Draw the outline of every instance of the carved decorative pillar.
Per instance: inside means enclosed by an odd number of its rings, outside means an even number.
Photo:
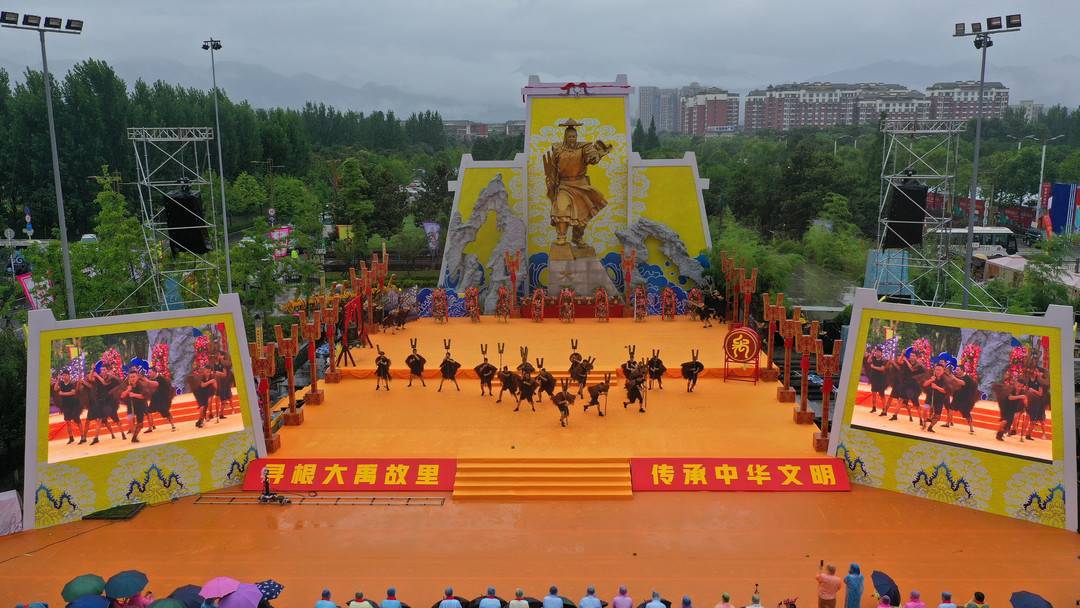
[[[814,320],[810,325],[810,332],[796,336],[796,347],[801,355],[800,366],[801,375],[800,404],[795,410],[793,416],[794,421],[799,424],[813,424],[813,412],[808,409],[808,389],[810,365],[810,353],[816,353],[819,322]]]
[[[298,352],[298,346],[299,332],[298,325],[292,324],[289,338],[285,337],[281,325],[274,325],[277,349],[284,360],[287,376],[287,388],[289,399],[289,411],[285,413],[285,426],[300,426],[304,420],[303,410],[298,410],[296,406],[295,387],[295,378],[294,359]]]
[[[309,320],[306,311],[300,311],[300,326],[303,338],[308,341],[308,354],[310,374],[310,381],[309,390],[305,398],[305,404],[317,405],[323,403],[324,397],[323,391],[318,388],[318,373],[316,361],[316,343],[322,332],[321,311],[315,310],[312,318]]]
[[[834,340],[832,351],[828,356],[824,352],[823,341],[819,339],[816,343],[817,354],[816,359],[816,371],[823,379],[821,430],[814,435],[813,446],[816,451],[823,452],[828,451],[830,419],[830,402],[832,386],[832,377],[839,371],[842,354],[843,344],[841,340]]]

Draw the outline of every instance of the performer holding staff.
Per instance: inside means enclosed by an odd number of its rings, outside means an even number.
[[[514,410],[516,412],[520,409],[521,401],[524,400],[528,401],[533,412],[536,412],[533,400],[533,395],[537,386],[537,381],[531,376],[530,372],[526,369],[522,373],[518,383],[518,387],[517,404]]]
[[[493,396],[492,386],[492,382],[498,370],[494,365],[489,362],[486,356],[487,348],[487,344],[481,344],[481,350],[483,357],[483,362],[474,368],[480,381],[481,392],[481,396],[484,396],[484,388],[486,385],[488,392],[488,396]]]
[[[659,355],[661,350],[657,350],[652,351],[652,356],[647,360],[646,365],[648,376],[648,388],[651,389],[654,381],[657,383],[659,389],[662,390],[662,378],[667,369]]]
[[[568,421],[570,413],[570,407],[574,402],[576,397],[573,393],[569,391],[569,379],[563,379],[561,383],[562,390],[555,394],[552,399],[553,402],[560,412],[560,425],[564,428],[568,426]]]
[[[411,354],[406,357],[405,362],[409,370],[409,382],[407,386],[411,388],[414,377],[418,378],[422,386],[427,387],[423,377],[424,367],[426,363],[426,359],[417,352],[417,346],[418,340],[414,338],[409,340],[412,350]]]
[[[687,392],[693,392],[700,374],[704,370],[704,366],[698,359],[700,350],[692,350],[692,360],[688,362],[684,362],[681,366],[681,371],[682,375],[687,381]]]
[[[381,349],[376,345],[378,355],[375,359],[376,371],[376,391],[380,389],[380,384],[384,385],[386,390],[389,391],[391,361]]]
[[[504,392],[509,392],[516,401],[519,388],[519,378],[516,373],[509,370],[507,366],[503,366],[502,370],[498,374],[501,385],[500,394],[495,403],[501,403],[502,396]]]
[[[598,410],[599,416],[605,416],[606,402],[610,387],[610,374],[605,373],[604,381],[590,386],[586,389],[589,394],[590,398],[589,402],[584,405],[583,411],[587,413],[588,409],[592,406],[596,406]],[[602,394],[605,400],[604,408],[601,408],[599,399]]]
[[[436,392],[441,392],[443,384],[446,380],[450,380],[458,391],[461,389],[456,381],[456,374],[461,365],[451,357],[450,349],[450,340],[444,340],[444,346],[446,349],[446,354],[440,366],[441,377],[439,386]]]
[[[544,367],[544,358],[537,358],[536,361],[539,370],[536,376],[537,386],[537,395],[538,401],[542,403],[542,395],[546,392],[553,399],[556,386],[556,378]]]

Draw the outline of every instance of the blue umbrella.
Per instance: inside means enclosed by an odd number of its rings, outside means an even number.
[[[284,588],[283,585],[271,579],[255,583],[255,585],[262,593],[263,597],[266,601],[277,599],[280,595]]]
[[[116,599],[131,597],[143,591],[148,583],[148,578],[144,573],[134,570],[129,570],[118,573],[109,578],[106,584],[105,590],[106,596]]]
[[[1052,604],[1047,600],[1039,595],[1028,591],[1017,591],[1012,594],[1010,598],[1010,602],[1013,608],[1052,608]]]
[[[183,603],[188,608],[200,608],[204,602],[204,598],[199,594],[201,587],[189,584],[178,588],[168,595],[169,598],[176,599]]]
[[[109,599],[101,595],[87,595],[79,598],[72,602],[67,604],[67,608],[105,608],[109,605],[110,601]]]
[[[900,592],[894,580],[886,573],[874,570],[871,575],[872,584],[878,596],[889,596],[891,606],[900,606]]]

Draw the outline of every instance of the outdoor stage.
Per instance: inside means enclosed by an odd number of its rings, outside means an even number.
[[[1060,606],[1075,601],[1080,573],[1080,537],[1075,533],[855,484],[850,492],[638,493],[615,500],[544,499],[468,500],[459,493],[433,493],[431,506],[212,505],[196,496],[147,509],[130,522],[83,521],[0,539],[0,604],[41,598],[59,604],[62,583],[89,570],[107,575],[130,567],[146,571],[157,595],[222,574],[249,581],[273,578],[286,586],[278,606],[301,606],[329,586],[339,604],[361,589],[374,599],[393,584],[404,601],[421,608],[438,600],[447,583],[470,599],[492,583],[505,598],[516,586],[539,598],[553,582],[575,601],[590,583],[609,601],[618,584],[627,584],[636,603],[655,589],[676,603],[684,593],[706,608],[720,601],[720,592],[731,592],[734,606],[744,606],[757,583],[765,606],[799,595],[801,605],[812,605],[819,559],[845,568],[850,561],[891,574],[906,594],[914,585],[931,605],[943,589],[965,602],[976,589],[986,592],[991,603],[1004,604],[1012,591],[1032,588]],[[651,456],[813,457],[812,426],[792,422],[792,405],[776,403],[775,384],[721,381],[723,325],[707,329],[682,317],[674,322],[614,320],[606,325],[585,318],[573,324],[517,320],[505,325],[486,317],[479,325],[460,318],[441,326],[426,318],[397,333],[372,336],[401,371],[413,337],[431,369],[426,389],[396,377],[389,392],[375,391],[371,374],[373,349],[353,349],[358,365],[339,384],[320,383],[326,402],[306,407],[303,426],[282,428],[279,457],[448,457],[466,460],[598,460]],[[613,381],[607,417],[573,407],[568,428],[559,427],[557,409],[548,401],[514,413],[512,401],[479,396],[478,380],[460,378],[461,392],[448,385],[436,393],[443,337],[451,337],[454,357],[469,371],[481,359],[478,343],[489,343],[489,359],[498,364],[496,341],[506,342],[505,364],[519,364],[518,345],[528,345],[530,361],[543,356],[550,371],[565,372],[572,336],[579,337],[579,353],[597,356],[597,371],[613,370],[626,359],[625,344],[636,344],[639,359],[658,347],[672,375],[696,348],[710,372],[689,395],[681,377],[667,377],[664,390],[649,392],[647,414],[620,407],[624,394],[621,376]],[[1016,555],[1039,556],[1017,568]],[[862,606],[875,607],[868,585]]]

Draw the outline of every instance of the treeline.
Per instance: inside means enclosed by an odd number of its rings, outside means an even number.
[[[105,61],[87,60],[75,65],[64,77],[54,73],[53,100],[69,236],[75,238],[91,229],[98,211],[93,200],[100,189],[92,178],[104,164],[118,172],[125,183],[136,179],[132,144],[127,138],[126,127],[214,126],[212,91],[178,86],[159,81],[152,84],[139,80],[129,87]],[[307,178],[313,171],[327,173],[326,165],[362,150],[398,159],[408,165],[423,165],[447,152],[442,164],[456,165],[456,154],[448,150],[442,120],[436,111],[416,113],[402,120],[391,111],[366,113],[340,110],[312,102],[299,109],[257,109],[242,101],[233,101],[222,91],[219,100],[225,177],[232,180],[244,173],[261,171],[253,162],[271,159],[276,172]],[[57,224],[42,74],[28,69],[19,83],[14,85],[10,75],[0,68],[0,221],[7,227],[22,229],[24,208],[30,208],[36,237],[49,238]],[[393,177],[402,185],[413,178],[400,172]]]

